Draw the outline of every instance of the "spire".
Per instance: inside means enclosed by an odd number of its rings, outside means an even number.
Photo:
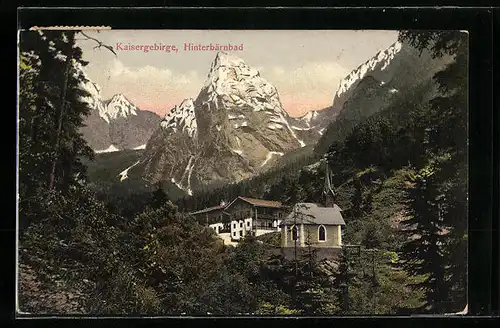
[[[335,193],[333,189],[332,176],[331,170],[328,162],[325,158],[324,162],[325,164],[325,183],[323,193],[325,197],[325,207],[334,207]]]

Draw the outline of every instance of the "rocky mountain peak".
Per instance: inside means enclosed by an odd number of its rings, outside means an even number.
[[[177,105],[168,112],[162,120],[160,126],[165,130],[175,133],[178,131],[182,131],[187,133],[189,137],[194,137],[197,132],[197,124],[196,119],[194,102],[192,98],[187,98],[182,101],[180,105]]]
[[[248,107],[255,111],[261,111],[265,110],[269,111],[284,112],[276,88],[271,84],[261,77],[259,71],[249,66],[240,58],[224,52],[219,52],[212,63],[210,70],[202,90],[203,100],[204,104],[208,104],[208,110],[218,109],[219,105],[226,106]]]
[[[223,51],[219,51],[214,59],[211,66],[211,71],[214,71],[214,68],[216,68],[224,66],[234,66],[245,65],[244,61],[240,58],[232,54]]]
[[[334,102],[333,106],[343,106],[341,104],[346,97],[346,93],[354,88],[356,84],[366,76],[376,71],[384,71],[390,64],[401,50],[402,48],[402,42],[397,41],[384,51],[380,51],[370,59],[360,65],[348,75],[340,81],[339,87],[334,97]]]
[[[139,108],[129,101],[124,95],[120,93],[121,94],[115,94],[112,98],[105,102],[106,104],[106,113],[109,118],[114,119],[121,116],[125,118],[131,115],[136,115]]]
[[[89,94],[81,99],[91,109],[90,114],[84,119],[85,126],[81,128],[85,139],[91,148],[98,152],[107,152],[116,151],[122,149],[142,149],[154,131],[158,124],[160,118],[157,114],[145,110],[141,110],[122,94],[116,94],[108,100],[104,101],[101,95],[101,88],[88,77],[82,65],[75,64],[75,74],[80,74],[84,78],[79,87]]]
[[[159,128],[148,142],[141,164],[144,179],[151,182],[169,181],[189,194],[195,190],[205,186],[222,183],[233,183],[249,177],[270,167],[282,156],[286,153],[306,145],[299,135],[300,131],[293,128],[290,117],[281,104],[276,88],[260,76],[259,72],[245,63],[242,59],[227,53],[219,52],[211,63],[207,78],[195,100],[191,98],[186,99],[172,109],[163,119]]]

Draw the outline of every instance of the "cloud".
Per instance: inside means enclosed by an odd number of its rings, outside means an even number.
[[[292,115],[301,115],[312,109],[319,109],[331,105],[333,97],[339,85],[340,80],[349,74],[349,70],[334,62],[310,62],[298,67],[287,69],[279,66],[269,67],[262,67],[260,71],[262,77],[276,86],[285,109]]]
[[[202,84],[202,80],[196,71],[192,70],[185,73],[181,73],[175,72],[167,67],[156,67],[149,65],[135,68],[127,67],[119,59],[113,59],[107,71],[102,73],[108,76],[102,76],[101,79],[106,80],[106,96],[111,96],[116,93],[124,93],[134,102],[140,106],[164,112],[168,110],[176,104],[181,102],[185,97],[195,97],[199,90]]]
[[[132,83],[136,83],[147,82],[151,84],[161,84],[165,86],[180,88],[193,83],[199,82],[199,77],[196,71],[189,71],[188,74],[175,73],[167,67],[159,68],[149,65],[133,69],[125,67],[121,61],[117,59],[113,59],[109,73],[112,79],[124,79]]]
[[[336,63],[330,62],[310,62],[302,66],[291,69],[287,69],[277,66],[269,68],[263,68],[260,75],[276,86],[280,92],[308,93],[311,91],[320,92],[318,91],[330,93],[333,96],[342,78],[349,74],[349,70]]]

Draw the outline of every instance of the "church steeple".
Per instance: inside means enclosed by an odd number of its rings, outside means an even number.
[[[335,193],[333,189],[332,176],[331,170],[328,162],[326,158],[324,159],[325,169],[325,181],[323,193],[325,198],[325,207],[334,207],[335,203]]]

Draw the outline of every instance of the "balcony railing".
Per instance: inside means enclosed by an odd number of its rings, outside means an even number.
[[[278,214],[279,213],[268,214],[270,213],[257,213],[257,218],[266,219],[281,219]]]
[[[252,229],[255,230],[273,230],[277,229],[277,227],[271,224],[270,226],[268,223],[260,223],[252,225]]]

